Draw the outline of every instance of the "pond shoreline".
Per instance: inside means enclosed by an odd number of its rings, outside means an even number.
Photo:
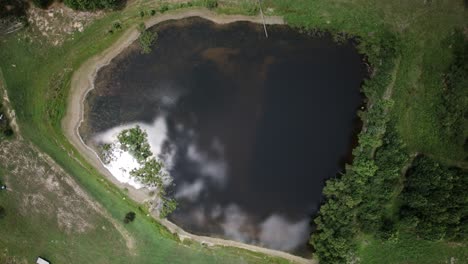
[[[119,182],[104,166],[97,153],[90,147],[85,144],[78,131],[84,116],[84,102],[89,92],[94,89],[94,81],[99,70],[110,63],[116,56],[138,39],[139,33],[135,25],[129,29],[111,46],[100,54],[91,58],[81,65],[74,73],[72,77],[66,115],[62,121],[62,128],[66,137],[72,144],[84,157],[88,162],[110,181],[118,187],[122,189],[127,189],[129,197],[139,203],[155,199],[150,194],[149,189],[136,189],[129,185]],[[187,232],[173,223],[165,219],[160,221],[155,212],[152,212],[153,216],[162,224],[172,232],[177,234],[181,240],[188,239],[200,242],[205,245],[216,246],[228,246],[235,247],[283,258],[299,263],[313,263],[314,261],[297,256],[284,252],[224,239],[194,235]],[[211,21],[218,24],[224,24],[242,21],[257,23],[262,23],[262,16],[257,16],[253,17],[238,15],[223,15],[217,14],[206,9],[191,9],[170,12],[150,19],[145,22],[146,27],[148,28],[165,21],[180,19],[191,17],[200,17]],[[265,17],[266,24],[286,24],[281,17]]]

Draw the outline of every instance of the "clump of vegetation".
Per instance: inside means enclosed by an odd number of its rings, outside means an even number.
[[[148,31],[145,26],[142,22],[139,26],[140,33],[139,40],[140,46],[142,50],[141,53],[143,54],[147,54],[151,52],[151,47],[157,39],[158,37],[157,33]]]
[[[4,110],[3,106],[0,101],[0,141],[6,139],[8,139],[12,137],[14,133],[13,130],[10,125],[9,120],[7,116],[4,111]]]
[[[368,56],[368,60],[374,65],[379,65],[372,79],[368,80],[364,83],[363,89],[366,94],[373,102],[366,113],[360,113],[361,117],[365,122],[365,127],[359,135],[359,146],[353,150],[353,164],[346,167],[346,172],[339,178],[328,180],[323,191],[327,202],[321,206],[319,213],[315,220],[316,230],[310,240],[320,261],[326,263],[346,263],[353,262],[357,246],[356,238],[364,222],[373,222],[372,228],[381,226],[382,214],[373,210],[386,206],[387,197],[373,200],[374,196],[380,196],[377,192],[389,186],[384,185],[374,190],[369,188],[370,184],[391,181],[391,176],[386,171],[400,171],[402,165],[399,159],[394,161],[390,164],[383,164],[375,158],[376,149],[382,148],[383,140],[387,130],[387,124],[389,120],[388,111],[393,107],[393,102],[382,97],[386,87],[391,83],[391,72],[394,67],[397,54],[397,43],[394,36],[388,32],[382,32],[381,42],[373,43],[361,42],[360,47]],[[370,206],[364,204],[370,202]]]
[[[178,205],[177,201],[173,199],[167,198],[163,196],[165,198],[162,198],[162,206],[160,212],[160,218],[165,218],[170,214],[176,209]]]
[[[123,221],[127,224],[134,221],[136,217],[136,214],[133,212],[128,212],[125,216]]]
[[[86,10],[90,11],[102,9],[113,9],[117,8],[125,2],[121,0],[63,0],[64,4],[69,7],[78,10]]]
[[[467,172],[461,169],[444,166],[424,156],[420,156],[415,159],[411,168],[407,173],[403,191],[401,195],[402,206],[400,212],[402,220],[402,227],[414,233],[419,237],[430,240],[438,240],[442,239],[451,240],[456,240],[465,239],[468,231],[468,201],[466,191],[468,184]]]
[[[52,0],[32,0],[33,4],[38,7],[41,8],[46,8],[54,1]]]
[[[162,162],[158,161],[154,158],[152,158],[145,162],[141,168],[132,170],[129,175],[131,175],[147,186],[154,187],[162,188],[163,186],[162,177],[164,176],[162,171],[163,167]]]
[[[168,4],[166,3],[164,3],[160,5],[159,10],[160,13],[164,13],[168,11],[170,10],[168,9],[170,9]]]
[[[218,1],[216,0],[204,0],[203,3],[203,5],[209,9],[213,9],[218,7]]]
[[[138,162],[143,163],[152,155],[149,144],[147,140],[147,133],[138,126],[134,128],[128,129],[123,130],[118,136],[118,140],[120,143],[123,150],[127,151],[131,154],[136,158]]]
[[[104,164],[109,164],[113,157],[112,151],[114,146],[113,144],[104,144],[100,146],[101,151],[98,153],[101,155],[99,155],[101,159]]]

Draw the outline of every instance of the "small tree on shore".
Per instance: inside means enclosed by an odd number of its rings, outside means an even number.
[[[142,54],[147,54],[151,52],[151,47],[157,39],[158,36],[156,32],[154,32],[154,33],[147,30],[143,22],[139,26],[140,33],[139,40],[140,46],[142,50]]]
[[[136,214],[133,212],[128,212],[125,216],[123,221],[127,224],[134,221],[136,217]]]

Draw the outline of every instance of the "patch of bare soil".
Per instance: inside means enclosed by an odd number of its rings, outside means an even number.
[[[33,31],[47,40],[51,44],[55,46],[61,45],[68,35],[70,35],[76,32],[82,32],[87,25],[97,18],[102,16],[104,12],[82,12],[73,10],[61,4],[55,4],[47,9],[42,9],[32,6],[27,12],[27,19],[30,24]]]
[[[112,218],[102,206],[92,200],[74,180],[48,156],[39,152],[34,146],[21,139],[0,142],[0,166],[8,169],[4,179],[9,191],[18,198],[19,204],[18,203],[19,214],[26,216],[32,213],[42,215],[46,218],[57,221],[58,227],[66,233],[71,234],[82,233],[91,231],[97,228],[99,217],[95,216],[102,216],[114,226],[124,238],[129,249],[133,253],[135,246],[135,241],[119,222]]]

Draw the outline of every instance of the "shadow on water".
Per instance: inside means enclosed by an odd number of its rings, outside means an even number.
[[[362,103],[359,87],[365,75],[365,67],[360,56],[351,43],[338,45],[329,37],[314,38],[297,32],[285,26],[269,26],[270,38],[265,39],[262,26],[245,22],[240,22],[227,25],[217,25],[199,18],[191,18],[166,22],[151,29],[158,32],[159,38],[150,55],[141,55],[137,44],[133,44],[98,73],[95,90],[88,97],[84,124],[80,132],[88,144],[93,144],[93,137],[112,128],[131,122],[153,124],[154,120],[164,120],[166,133],[157,134],[165,139],[161,149],[175,183],[170,192],[181,204],[171,216],[171,220],[191,232],[233,239],[304,255],[310,254],[307,242],[310,231],[310,215],[316,213],[321,201],[324,180],[337,174],[350,159],[351,147],[360,126],[356,113]]]

